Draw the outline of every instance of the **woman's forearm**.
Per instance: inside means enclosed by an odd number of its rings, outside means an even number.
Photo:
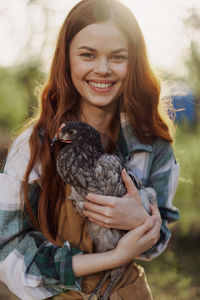
[[[142,253],[150,248],[154,245],[155,241],[156,217],[156,211],[152,209],[152,215],[140,226],[126,233],[119,241],[116,248],[107,252],[102,253],[86,254],[77,255],[72,257],[72,266],[75,276],[78,277],[110,269],[118,267],[131,261]]]
[[[119,266],[123,264],[124,263],[123,261],[117,253],[116,249],[114,249],[104,253],[84,254],[76,255],[72,257],[72,265],[75,276],[78,277],[83,276],[102,271],[114,268]]]

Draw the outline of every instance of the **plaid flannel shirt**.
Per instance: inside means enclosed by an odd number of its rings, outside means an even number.
[[[0,175],[0,185],[1,189],[0,198],[0,280],[4,282],[12,292],[22,299],[26,300],[41,299],[45,299],[71,289],[76,290],[81,290],[81,278],[75,278],[72,268],[72,256],[82,253],[79,249],[71,248],[69,243],[66,241],[63,247],[59,247],[49,242],[42,233],[35,231],[25,217],[21,209],[20,195],[19,191],[30,156],[29,143],[29,138],[33,128],[29,128],[16,139],[10,149],[3,172]],[[158,139],[155,143],[148,145],[140,143],[136,137],[130,129],[130,126],[122,122],[116,154],[121,158],[127,167],[135,173],[145,186],[151,186],[157,191],[157,200],[163,221],[161,231],[160,240],[154,247],[141,255],[140,259],[152,259],[161,253],[166,247],[170,237],[170,231],[167,226],[168,222],[176,221],[179,217],[177,209],[173,207],[172,200],[177,186],[178,170],[178,165],[175,160],[172,148],[168,142]],[[34,183],[40,176],[40,166],[38,163],[33,169],[30,175],[29,181],[30,185],[30,197],[33,210],[37,211],[37,201],[38,185]]]

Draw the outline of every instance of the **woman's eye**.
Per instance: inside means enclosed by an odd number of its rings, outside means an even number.
[[[94,54],[90,53],[83,53],[79,55],[82,57],[89,58],[89,59],[94,57]]]
[[[112,59],[116,61],[123,61],[128,59],[126,56],[122,55],[113,55]]]

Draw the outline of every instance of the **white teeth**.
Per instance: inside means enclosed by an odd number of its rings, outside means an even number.
[[[94,87],[99,88],[103,88],[101,89],[106,88],[107,88],[113,85],[111,84],[113,83],[106,84],[102,83],[104,84],[89,81],[88,84]]]

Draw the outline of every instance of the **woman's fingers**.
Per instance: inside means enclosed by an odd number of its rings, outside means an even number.
[[[113,211],[112,206],[114,207],[115,206],[114,202],[117,202],[113,198],[115,197],[110,197],[92,194],[87,194],[89,195],[87,199],[90,200],[92,199],[92,201],[93,202],[89,201],[84,202],[84,207],[83,214],[92,222],[94,222],[99,225],[109,228],[117,228],[113,223]],[[108,205],[103,205],[106,203]]]
[[[144,252],[151,248],[156,244],[157,240],[157,231],[156,218],[153,216],[152,216],[147,220],[145,221],[144,226],[140,232],[139,231],[140,235],[138,239],[138,246],[139,248],[138,255],[140,255]]]
[[[90,216],[90,212],[93,212],[99,214],[104,215],[109,217],[110,215],[110,209],[111,208],[107,207],[101,205],[95,204],[91,202],[87,201],[89,202],[84,202],[84,209],[86,209],[82,212],[88,217]]]
[[[151,209],[152,216],[155,216],[156,219],[158,224],[161,226],[162,220],[159,209],[155,203],[150,205]]]
[[[127,169],[123,169],[121,174],[122,178],[123,181],[125,185],[127,190],[127,194],[129,194],[133,196],[135,196],[135,193],[138,193],[138,191],[130,176],[128,174],[126,170]]]
[[[140,252],[140,254],[148,250],[154,246],[157,242],[158,241],[157,236],[157,232],[156,225],[155,225],[147,232],[146,233],[146,234],[141,237],[140,242],[141,245],[144,245],[143,251]]]
[[[154,215],[160,216],[160,214],[157,204],[154,202],[150,204],[150,206],[152,214],[152,215],[156,214]]]
[[[88,193],[86,197],[86,199],[93,203],[99,204],[97,205],[108,206],[113,207],[115,205],[116,201],[115,197],[111,196],[97,195],[99,194]]]
[[[127,237],[131,237],[132,235],[132,237],[138,239],[136,240],[140,240],[147,232],[151,230],[155,222],[155,218],[151,216],[152,217],[147,218],[143,224],[139,226],[134,229],[127,232],[126,235]]]
[[[111,220],[110,218],[104,215],[90,211],[83,211],[84,215],[92,222],[97,223],[97,224],[108,228],[112,227]]]
[[[155,217],[153,216],[149,216],[151,217],[148,217],[142,225],[134,229],[134,230],[140,234],[140,236],[142,236],[150,230],[151,230],[154,225],[155,221]]]
[[[124,260],[128,262],[129,261],[135,257],[137,257],[151,247],[151,235],[149,235],[154,225],[155,219],[155,218],[151,216],[140,226],[128,232],[120,239],[116,248],[120,256],[120,257],[124,258]]]
[[[162,219],[158,208],[156,204],[157,203],[153,203],[152,205],[151,203],[151,208],[152,216],[156,217],[155,218],[155,220],[154,233],[153,231],[155,241],[154,245],[160,238],[160,232],[162,221]]]

